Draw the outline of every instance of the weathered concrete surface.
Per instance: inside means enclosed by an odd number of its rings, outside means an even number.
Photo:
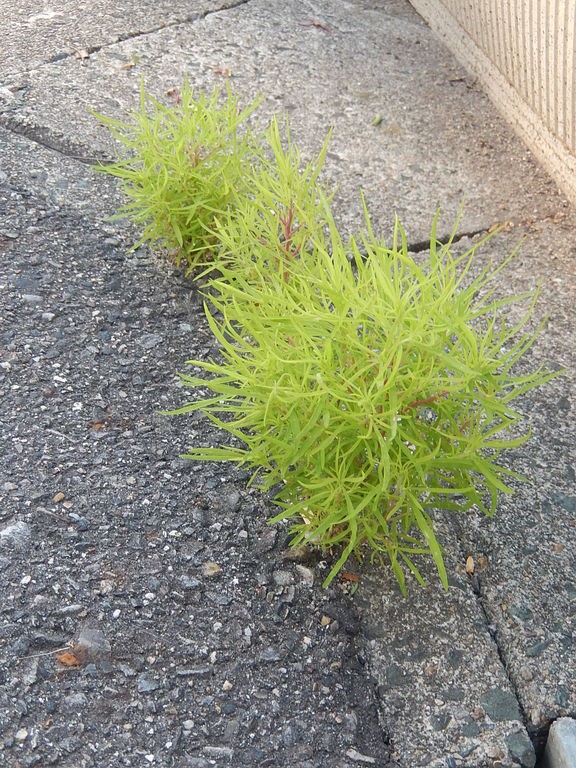
[[[108,217],[123,201],[112,178],[102,174],[95,174],[89,165],[72,157],[63,158],[62,154],[25,137],[13,133],[0,126],[0,182],[10,179],[12,183],[54,206],[69,206],[81,210],[86,216],[104,218]]]
[[[0,131],[1,171],[23,188],[54,203],[79,207],[86,221],[112,213],[118,199],[110,180],[92,176],[86,161],[113,151],[109,136],[86,111],[88,107],[121,117],[136,106],[141,76],[160,99],[187,74],[198,90],[222,82],[222,67],[232,70],[231,84],[248,99],[260,92],[266,96],[258,114],[264,122],[272,112],[289,111],[295,139],[307,154],[319,148],[329,125],[335,129],[325,176],[339,185],[337,212],[345,227],[357,226],[359,187],[364,188],[377,228],[388,232],[396,212],[405,224],[412,243],[425,239],[435,207],[444,209],[443,230],[448,230],[464,195],[468,200],[460,232],[486,231],[497,222],[509,222],[510,228],[493,240],[488,250],[500,259],[525,235],[526,243],[501,284],[502,292],[526,290],[543,278],[542,312],[551,316],[532,359],[571,371],[522,403],[534,426],[533,442],[510,457],[510,466],[534,480],[502,503],[493,521],[474,516],[442,524],[452,585],[444,595],[430,571],[431,585],[401,600],[386,570],[363,570],[359,595],[367,636],[362,646],[379,692],[383,729],[389,733],[401,766],[454,766],[508,768],[534,765],[534,752],[527,735],[541,741],[552,719],[576,713],[574,628],[576,548],[574,390],[575,220],[558,191],[492,109],[486,99],[409,6],[401,0],[284,3],[255,0],[201,17],[217,3],[141,3],[119,13],[116,2],[102,0],[90,13],[73,10],[64,1],[52,4],[45,17],[16,27],[0,65]],[[26,17],[28,7],[0,0],[3,18]],[[462,573],[468,554],[478,563],[473,582]],[[16,54],[28,49],[28,61]]]
[[[461,523],[461,535],[467,554],[484,556],[487,566],[480,574],[480,601],[492,626],[505,664],[520,701],[530,733],[542,736],[551,721],[563,715],[573,714],[576,707],[576,655],[574,645],[576,602],[576,579],[574,569],[576,558],[576,444],[573,412],[576,400],[574,326],[576,291],[574,218],[540,222],[528,229],[499,236],[494,245],[501,251],[509,249],[520,234],[526,235],[526,240],[505,284],[517,291],[532,288],[541,280],[542,290],[539,315],[550,314],[547,327],[533,350],[531,364],[543,363],[552,368],[566,368],[566,374],[525,398],[520,405],[533,429],[531,441],[508,457],[509,466],[529,478],[530,482],[519,486],[515,496],[502,499],[497,515],[490,521],[475,515]]]
[[[211,14],[193,23],[183,23],[101,47],[84,60],[73,56],[4,80],[2,122],[47,143],[88,158],[111,149],[108,133],[89,115],[88,108],[120,116],[136,105],[141,77],[151,92],[160,97],[188,75],[196,88],[211,88],[223,79],[218,68],[231,69],[234,88],[250,99],[260,92],[266,97],[259,114],[266,121],[272,112],[289,111],[295,139],[307,153],[318,149],[330,125],[335,130],[326,174],[340,187],[338,210],[346,227],[357,225],[360,187],[364,189],[377,223],[388,229],[396,212],[405,221],[412,242],[426,238],[433,212],[440,205],[445,212],[442,228],[449,231],[464,197],[468,200],[462,229],[471,233],[502,220],[549,216],[562,204],[560,195],[452,57],[406,2],[259,2],[253,0],[225,12]]]
[[[53,62],[73,56],[80,60],[90,52],[114,42],[152,32],[157,29],[195,19],[205,14],[236,4],[239,0],[227,2],[220,0],[160,0],[156,2],[126,3],[118,4],[103,0],[87,3],[80,3],[67,0],[41,5],[33,0],[20,0],[16,2],[3,4],[2,11],[3,32],[0,53],[0,71],[4,77],[25,73],[47,62]]]
[[[523,724],[523,719],[514,690],[500,659],[499,652],[471,586],[461,567],[462,560],[454,530],[447,526],[445,540],[448,552],[447,563],[450,573],[450,586],[447,593],[440,591],[435,579],[424,588],[413,587],[406,601],[401,598],[389,575],[375,569],[363,577],[363,586],[358,601],[362,608],[366,634],[365,646],[370,670],[376,681],[383,725],[388,724],[395,759],[403,766],[439,768],[449,765],[476,767],[494,765],[510,767],[517,765],[533,768],[536,760],[533,746]]]

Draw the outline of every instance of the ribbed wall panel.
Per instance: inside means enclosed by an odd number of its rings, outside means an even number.
[[[576,205],[576,0],[409,0],[416,9],[442,38],[460,60],[478,79],[495,104],[572,201]]]
[[[464,31],[484,53],[554,135],[572,152],[576,152],[575,111],[576,107],[575,92],[576,0],[439,0]],[[412,3],[418,8],[419,2]]]

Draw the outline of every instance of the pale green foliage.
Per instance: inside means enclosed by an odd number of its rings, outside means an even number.
[[[181,378],[186,386],[205,393],[176,412],[202,411],[230,438],[223,447],[195,447],[186,455],[194,460],[231,461],[254,470],[252,480],[265,490],[274,490],[281,511],[272,521],[289,520],[295,545],[308,542],[340,553],[325,582],[330,583],[353,552],[388,559],[403,592],[408,571],[421,583],[418,556],[431,555],[445,587],[449,583],[434,523],[434,510],[461,512],[475,506],[490,516],[495,512],[499,495],[512,492],[511,481],[521,478],[501,461],[501,452],[521,445],[529,436],[519,428],[524,416],[512,405],[517,397],[558,375],[539,368],[531,373],[518,374],[516,365],[530,347],[540,329],[528,330],[537,293],[495,299],[495,284],[507,262],[478,269],[474,255],[484,240],[462,255],[437,241],[434,222],[427,259],[414,260],[398,222],[390,248],[376,238],[365,210],[367,233],[343,243],[330,210],[330,199],[318,181],[328,145],[305,167],[287,132],[284,147],[276,119],[258,140],[248,130],[240,140],[236,128],[255,106],[240,113],[232,92],[194,99],[186,85],[181,104],[170,110],[142,93],[136,126],[105,119],[131,156],[103,169],[119,177],[130,200],[123,212],[145,225],[142,239],[177,246],[190,265],[205,264],[207,319],[221,350],[215,360],[189,362],[198,370]],[[523,319],[510,324],[508,304],[524,303]]]
[[[275,279],[279,259],[291,259],[308,251],[315,239],[322,239],[327,220],[324,213],[327,196],[318,179],[324,163],[330,135],[326,139],[319,155],[303,165],[298,149],[291,141],[288,123],[285,124],[285,149],[283,145],[278,121],[274,117],[264,136],[263,150],[257,163],[253,163],[246,176],[246,188],[250,193],[237,198],[234,207],[229,209],[227,216],[216,219],[214,228],[219,242],[219,267],[233,265],[232,272],[246,271],[245,277],[255,281],[261,277]],[[213,266],[208,265],[208,274]]]
[[[174,250],[179,260],[193,267],[212,250],[217,242],[212,231],[215,216],[224,215],[237,197],[246,194],[245,180],[248,167],[257,161],[257,144],[251,131],[246,130],[240,135],[238,128],[257,106],[258,100],[245,109],[240,111],[238,100],[228,87],[224,95],[218,88],[209,96],[201,93],[196,99],[186,81],[177,104],[166,106],[141,89],[139,110],[134,112],[130,122],[123,122],[101,115],[96,115],[101,122],[108,127],[123,149],[123,155],[115,164],[101,165],[97,169],[120,179],[120,187],[130,201],[119,211],[119,216],[126,216],[142,227],[142,235],[136,246],[148,241]]]
[[[209,388],[214,395],[186,405],[181,411],[203,410],[216,425],[238,439],[225,447],[193,449],[186,455],[192,459],[232,461],[254,469],[253,480],[266,490],[282,485],[274,500],[283,510],[274,520],[291,520],[294,545],[309,541],[325,548],[339,545],[341,554],[325,581],[330,583],[352,552],[361,553],[364,544],[377,556],[386,555],[403,590],[406,568],[422,581],[414,556],[431,554],[445,587],[448,583],[442,553],[434,531],[433,509],[465,510],[474,505],[493,515],[499,494],[512,492],[507,478],[518,477],[498,460],[503,449],[519,446],[529,437],[514,428],[523,417],[511,405],[520,394],[547,381],[553,375],[541,369],[527,375],[514,375],[512,368],[533,343],[536,333],[523,333],[536,297],[528,294],[504,300],[494,300],[490,286],[505,265],[485,268],[476,278],[469,276],[479,242],[461,257],[453,256],[451,245],[439,245],[433,228],[428,259],[419,265],[410,254],[399,223],[391,249],[379,242],[369,228],[366,237],[343,244],[320,188],[310,189],[310,168],[297,178],[290,163],[291,184],[271,201],[264,190],[278,189],[277,170],[261,189],[267,203],[244,201],[241,214],[218,233],[226,256],[210,284],[208,320],[222,351],[218,360],[190,362],[212,376],[182,376],[186,386]],[[528,302],[522,321],[509,326],[503,315],[507,303]],[[290,221],[294,237],[287,236],[282,222]]]

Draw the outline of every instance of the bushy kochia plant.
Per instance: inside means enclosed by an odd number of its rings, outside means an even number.
[[[240,251],[249,242],[253,258],[248,272],[243,254],[236,265],[233,243],[227,243],[228,259],[212,282],[205,311],[221,352],[213,361],[190,361],[198,373],[181,377],[186,386],[212,392],[186,405],[181,412],[201,410],[221,429],[235,438],[222,447],[193,447],[186,456],[196,460],[231,461],[254,470],[253,481],[265,490],[276,489],[275,501],[282,510],[272,521],[290,520],[294,546],[307,542],[326,548],[338,547],[340,555],[324,583],[332,581],[352,552],[387,558],[404,592],[406,569],[423,581],[414,557],[431,554],[445,588],[447,576],[434,524],[434,509],[465,511],[474,505],[492,516],[500,493],[511,493],[510,478],[520,478],[499,460],[503,450],[521,445],[529,436],[517,430],[523,416],[511,405],[519,396],[555,375],[540,368],[531,373],[514,374],[514,366],[534,342],[536,333],[525,332],[537,294],[496,300],[492,290],[506,263],[486,267],[471,277],[478,243],[458,257],[450,244],[439,244],[433,227],[428,258],[419,264],[410,253],[399,223],[390,248],[372,234],[343,243],[325,201],[321,206],[324,235],[319,234],[313,210],[293,196],[268,217],[258,217],[257,238],[250,217],[236,217],[233,232]],[[528,302],[523,318],[514,324],[506,321],[506,306],[518,302]],[[305,248],[293,249],[279,223],[289,219]],[[268,232],[263,243],[263,221],[268,221]]]
[[[141,88],[139,109],[133,112],[129,121],[124,122],[99,114],[95,114],[119,142],[119,157],[116,163],[99,165],[96,169],[118,178],[128,201],[119,211],[118,217],[128,217],[143,229],[136,247],[145,242],[166,247],[174,252],[179,263],[192,268],[208,257],[218,242],[212,231],[215,217],[224,215],[236,198],[248,194],[245,184],[247,170],[258,161],[259,143],[253,131],[246,126],[239,128],[259,104],[259,98],[244,109],[240,109],[239,100],[228,87],[225,92],[218,88],[209,95],[202,93],[195,97],[187,81],[180,93],[174,92],[177,103],[165,105]]]
[[[191,448],[188,459],[233,462],[253,470],[252,482],[273,493],[281,512],[271,521],[289,520],[295,545],[308,542],[338,554],[324,583],[330,583],[352,553],[387,559],[403,591],[407,571],[422,581],[418,556],[432,556],[444,587],[448,582],[434,519],[435,509],[461,512],[475,506],[488,515],[494,514],[500,493],[512,493],[511,482],[521,478],[503,464],[501,453],[529,439],[513,401],[556,375],[542,368],[519,374],[516,365],[533,344],[539,330],[528,331],[537,293],[496,299],[494,288],[508,261],[478,269],[475,257],[484,240],[458,256],[451,243],[439,244],[433,223],[428,257],[418,260],[411,255],[400,223],[389,248],[374,235],[366,213],[367,233],[343,242],[331,213],[330,199],[318,181],[327,146],[303,169],[300,155],[287,134],[284,147],[276,120],[262,137],[246,130],[240,139],[237,128],[257,104],[241,111],[231,91],[195,98],[186,84],[179,104],[169,109],[143,92],[133,125],[101,117],[125,147],[128,157],[102,169],[118,177],[130,201],[121,212],[144,226],[141,240],[174,247],[190,268],[207,262],[206,315],[220,349],[215,359],[190,361],[197,370],[181,379],[196,392],[196,398],[177,412],[202,411],[229,437],[224,446]],[[513,304],[524,305],[522,320],[509,321]]]

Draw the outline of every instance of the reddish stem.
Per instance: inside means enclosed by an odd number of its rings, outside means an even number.
[[[295,214],[293,206],[291,204],[285,217],[279,216],[279,220],[282,228],[281,234],[284,242],[278,246],[287,259],[291,259],[299,255],[301,244],[294,248],[293,241],[294,235],[299,231],[299,224],[294,224],[294,218]],[[284,273],[284,278],[287,283],[289,274],[287,269]]]
[[[432,403],[443,397],[447,396],[449,394],[447,391],[443,391],[435,395],[421,400],[417,400],[410,403],[403,409],[403,412],[428,404]]]

